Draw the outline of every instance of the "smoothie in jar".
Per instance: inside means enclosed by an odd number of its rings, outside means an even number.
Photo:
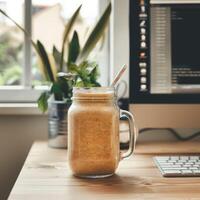
[[[73,88],[73,102],[69,110],[68,115],[68,131],[69,163],[72,171],[74,175],[84,177],[105,177],[114,174],[118,165],[120,159],[119,140],[119,110],[116,104],[115,94],[113,88],[106,88],[101,87],[97,88]]]

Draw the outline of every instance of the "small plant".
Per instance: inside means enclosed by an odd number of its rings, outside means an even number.
[[[9,19],[22,31],[29,37],[36,52],[38,56],[39,62],[41,65],[41,71],[44,77],[51,85],[49,91],[44,91],[41,95],[38,100],[38,106],[41,111],[45,112],[48,108],[48,100],[51,95],[53,95],[54,99],[58,101],[64,101],[69,102],[71,101],[72,91],[73,86],[82,87],[90,87],[101,86],[97,81],[99,74],[98,69],[98,65],[94,62],[88,61],[88,57],[91,52],[94,48],[103,35],[108,24],[111,11],[111,2],[107,7],[97,23],[94,27],[86,41],[82,47],[80,46],[78,33],[75,29],[72,37],[70,40],[69,36],[76,21],[80,12],[81,6],[76,10],[65,27],[62,45],[61,52],[58,51],[54,45],[52,51],[52,56],[48,54],[46,50],[41,41],[34,42],[24,28],[23,28],[11,18],[2,10],[0,8],[0,12]],[[68,47],[68,54],[66,59],[65,57],[65,51]],[[60,72],[68,72],[66,73],[58,73]]]

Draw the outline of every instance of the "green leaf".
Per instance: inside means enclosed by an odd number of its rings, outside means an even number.
[[[55,95],[54,96],[55,100],[59,100],[57,101],[63,100],[63,93],[61,88],[58,82],[54,82],[52,85],[51,89],[51,93]]]
[[[45,71],[47,72],[49,80],[52,82],[56,81],[54,79],[54,78],[50,63],[47,53],[44,47],[40,41],[38,39],[37,44],[38,50],[42,58],[43,65],[45,66]]]
[[[67,80],[66,78],[60,77],[59,76],[58,81],[59,87],[61,88],[64,98],[69,100],[71,98],[72,94],[73,80]]]
[[[38,100],[37,101],[38,107],[43,113],[47,111],[48,107],[48,100],[50,96],[50,93],[48,92],[43,92],[40,96]]]
[[[90,67],[91,65],[90,66],[91,62],[90,64],[87,60],[84,61],[79,64],[80,71],[81,69],[82,71]]]
[[[74,13],[70,19],[68,23],[65,27],[63,40],[62,45],[61,57],[60,66],[60,71],[63,71],[64,55],[65,44],[67,40],[69,34],[78,16],[80,10],[82,6],[81,4],[76,11]]]
[[[75,62],[77,58],[80,51],[80,47],[78,35],[76,31],[75,30],[71,41],[69,44],[68,60],[68,64],[69,63]]]
[[[85,86],[84,82],[80,80],[81,81],[77,81],[75,85],[75,87],[85,87]]]
[[[58,71],[55,59],[54,60],[53,54],[48,54],[48,58],[50,63],[52,74],[53,72],[54,81],[58,80],[57,79],[57,75]]]
[[[78,72],[79,74],[79,68],[76,64],[72,63],[71,62],[68,66],[69,72],[77,74]]]
[[[99,76],[99,72],[97,68],[97,66],[95,66],[91,72],[90,75],[90,79],[92,83],[96,83],[97,80]]]
[[[101,87],[101,84],[97,82],[95,82],[93,87]]]
[[[71,72],[75,74],[76,74],[75,85],[75,86],[80,87],[96,87],[101,85],[97,82],[99,75],[98,65],[94,62],[83,61],[81,64],[77,65],[73,63],[72,62],[69,66],[70,73]]]
[[[61,54],[55,46],[53,44],[53,56],[58,67],[60,64],[61,58]],[[58,68],[57,67],[57,69],[58,69]]]
[[[101,51],[102,51],[105,44],[106,38],[106,33],[104,32],[102,36],[100,41],[100,45],[98,50]]]
[[[111,3],[109,3],[108,7],[106,9],[100,19],[97,23],[93,30],[89,36],[84,46],[77,59],[77,60],[79,63],[87,58],[90,53],[92,50],[96,45],[100,38],[102,37],[106,27],[107,27],[109,21],[109,17],[111,12]]]
[[[17,27],[29,37],[30,37],[30,34],[16,22],[8,15],[7,15],[6,11],[5,13],[2,9],[0,9],[0,13],[1,13],[14,23]]]

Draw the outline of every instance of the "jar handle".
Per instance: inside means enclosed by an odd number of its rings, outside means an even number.
[[[130,139],[129,144],[129,148],[126,152],[122,153],[121,158],[122,159],[129,157],[134,152],[137,138],[138,136],[138,130],[136,126],[135,119],[134,121],[134,116],[129,112],[125,110],[121,110],[120,108],[120,118],[124,117],[128,119],[129,123],[129,137]]]

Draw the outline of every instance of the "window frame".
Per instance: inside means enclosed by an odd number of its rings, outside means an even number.
[[[24,45],[23,50],[24,58],[22,68],[22,85],[18,86],[0,86],[0,94],[1,92],[0,99],[0,103],[17,103],[15,102],[22,103],[29,103],[36,102],[43,89],[33,89],[31,86],[31,70],[32,66],[31,57],[31,42],[29,38],[24,34]],[[24,26],[25,30],[31,35],[32,27],[32,21],[31,17],[32,13],[32,0],[24,0],[24,18],[23,16]]]
[[[129,65],[129,59],[130,55],[129,48],[129,0],[111,0],[112,6],[111,20],[110,27],[110,72],[109,74],[110,80],[113,80],[115,76],[122,66],[125,64]],[[129,66],[122,76],[121,81],[125,81],[127,85],[127,89],[125,94],[124,97],[126,98],[130,97],[129,96]],[[123,89],[121,92],[121,87],[119,93],[123,93]]]
[[[47,90],[48,87],[44,86],[40,86],[38,90],[38,88],[32,88],[31,84],[31,80],[32,58],[32,45],[30,40],[24,33],[24,47],[23,49],[24,59],[22,67],[22,84],[19,86],[0,86],[0,103],[36,103],[37,100],[42,91]],[[32,30],[32,0],[24,0],[24,19],[23,17],[25,31],[26,30],[31,36]],[[107,62],[108,67],[109,65],[109,58],[110,60],[109,51],[110,53],[109,47],[109,43],[110,39],[108,33],[108,39],[107,39],[102,56],[106,56],[105,57],[103,65]],[[109,68],[105,70],[105,66],[100,66],[100,70],[102,74],[105,74],[101,80],[102,81],[104,85],[108,85],[109,81]],[[99,0],[99,13],[102,13],[102,11],[105,7],[105,5],[110,1],[108,0]],[[104,76],[107,75],[107,77]]]

